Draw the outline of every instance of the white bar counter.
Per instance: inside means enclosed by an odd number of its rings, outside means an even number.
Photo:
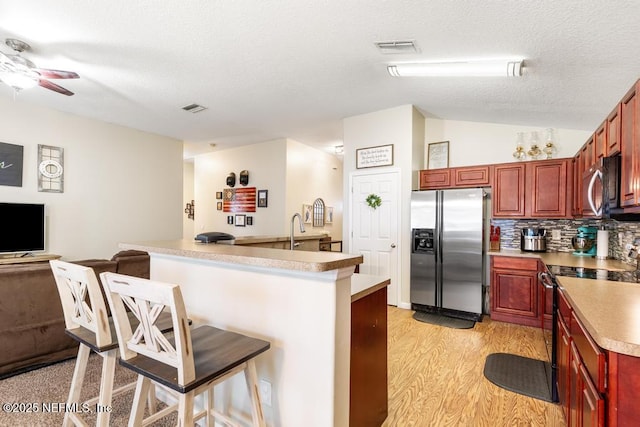
[[[272,402],[262,402],[268,426],[345,426],[349,424],[349,390],[351,279],[355,265],[362,263],[362,256],[328,252],[310,252],[216,244],[204,244],[186,240],[121,243],[120,248],[147,251],[151,256],[151,279],[180,285],[189,317],[194,321],[194,325],[207,324],[268,340],[272,348],[256,359],[258,378],[271,384]],[[240,375],[228,384],[217,386],[215,396],[215,407],[232,407],[249,416],[244,378]]]

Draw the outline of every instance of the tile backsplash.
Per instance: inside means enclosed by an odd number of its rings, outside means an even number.
[[[500,244],[502,248],[520,249],[520,235],[522,228],[544,228],[546,231],[548,251],[573,252],[571,240],[576,234],[577,228],[581,226],[593,226],[599,229],[604,225],[604,229],[609,230],[609,257],[636,266],[637,261],[628,257],[625,247],[628,243],[632,243],[635,238],[640,237],[640,222],[622,222],[614,220],[598,220],[594,219],[576,220],[546,220],[520,219],[516,220],[500,219],[492,219],[490,225],[499,226],[501,230]],[[553,230],[559,230],[561,239],[553,239]]]

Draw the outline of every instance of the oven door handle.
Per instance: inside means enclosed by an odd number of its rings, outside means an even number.
[[[539,272],[538,275],[539,282],[546,288],[548,289],[552,289],[555,287],[554,283],[554,279],[552,275],[550,273],[546,272]]]
[[[588,198],[588,202],[592,211],[596,216],[600,217],[602,213],[602,203],[597,209],[593,199],[593,188],[597,179],[602,180],[602,173],[598,168],[594,173],[589,183],[587,194]]]

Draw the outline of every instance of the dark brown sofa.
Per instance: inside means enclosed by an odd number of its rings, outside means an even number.
[[[75,357],[78,345],[76,341],[66,335],[63,312],[53,275],[48,262],[39,263],[0,265],[0,348],[0,379],[68,358]],[[97,275],[106,270],[139,277],[149,278],[149,256],[145,252],[133,251],[118,252],[111,260],[85,260],[72,262],[93,268]]]

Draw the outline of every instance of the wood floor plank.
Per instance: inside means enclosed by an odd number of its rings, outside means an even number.
[[[497,387],[486,379],[483,374],[484,363],[487,355],[497,351],[546,360],[546,350],[540,329],[492,321],[487,316],[472,329],[455,329],[418,322],[412,318],[413,312],[390,306],[388,310],[388,325],[389,415],[383,427],[408,426],[478,426],[482,427],[509,426],[527,426],[564,427],[565,423],[561,409],[558,405],[523,396]]]

